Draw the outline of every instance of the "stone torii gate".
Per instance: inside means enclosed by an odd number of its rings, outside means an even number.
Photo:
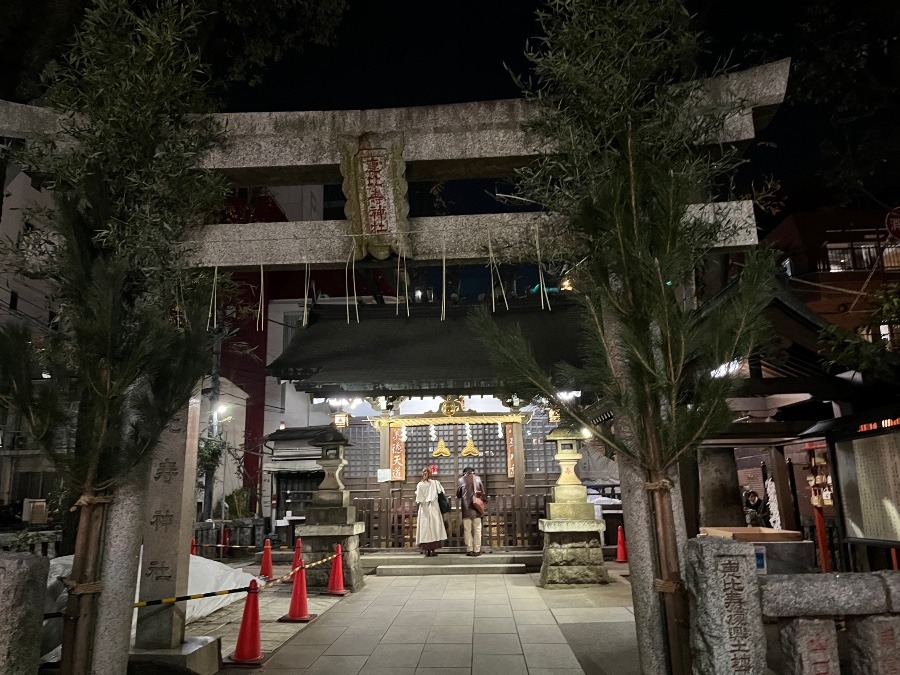
[[[228,141],[201,161],[202,166],[222,172],[236,185],[253,186],[341,183],[346,200],[346,220],[211,225],[189,243],[196,246],[196,265],[205,267],[291,269],[305,266],[336,267],[367,256],[384,261],[394,254],[412,261],[425,262],[443,259],[471,263],[488,260],[488,248],[534,260],[536,256],[531,243],[539,235],[547,249],[554,247],[553,219],[534,213],[483,214],[410,218],[407,196],[408,181],[500,177],[527,163],[542,152],[526,135],[522,125],[535,113],[522,99],[377,110],[272,113],[238,113],[218,115]],[[754,139],[758,124],[765,123],[784,99],[790,62],[785,60],[707,81],[703,103],[734,108],[716,140],[723,143],[740,143]],[[747,247],[757,244],[752,202],[740,201],[695,206],[692,215],[729,223],[729,236],[720,242],[722,249]],[[19,138],[56,129],[55,114],[46,109],[0,101],[0,137]],[[636,607],[653,608],[651,550],[632,551],[644,563],[632,565]],[[643,541],[652,540],[649,513],[638,508],[628,517],[631,528],[644,530]],[[622,470],[623,492],[643,483],[643,477],[632,467]],[[188,550],[189,536],[185,528],[168,542],[174,551]],[[655,619],[651,610],[636,617],[640,636]],[[186,444],[181,467],[195,463],[196,445]],[[149,522],[147,513],[142,526],[148,535],[160,521]],[[645,645],[648,651],[662,653],[660,645]]]

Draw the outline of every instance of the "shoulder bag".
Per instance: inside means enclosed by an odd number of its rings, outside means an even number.
[[[485,511],[485,504],[483,499],[480,495],[480,491],[476,490],[476,485],[473,477],[470,483],[472,490],[472,509],[477,513],[479,517],[483,516]]]
[[[450,502],[443,489],[440,489],[437,496],[438,504],[441,513],[444,514],[451,512],[451,507]]]

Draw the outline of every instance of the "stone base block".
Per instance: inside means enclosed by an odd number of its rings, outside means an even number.
[[[594,505],[586,502],[576,503],[554,503],[552,502],[547,504],[547,511],[548,519],[553,520],[591,520],[595,518],[595,510]]]
[[[302,537],[304,558],[308,564],[333,555],[336,543],[342,546],[344,585],[348,591],[355,592],[360,591],[364,584],[364,575],[360,559],[358,534],[325,534],[313,533],[318,531],[325,532],[342,529],[346,532],[359,531],[358,527],[363,523],[356,523],[352,526],[326,526],[322,525],[300,526],[296,528],[297,536]],[[307,569],[306,573],[307,585],[309,589],[322,590],[327,588],[333,561]]]
[[[350,495],[348,491],[344,490],[318,490],[313,493],[312,502],[312,507],[343,507],[345,508],[350,506]]]
[[[352,506],[348,507],[314,507],[308,508],[305,512],[306,519],[305,523],[311,525],[351,525],[355,522],[356,516],[356,507]]]
[[[219,637],[188,637],[179,648],[154,650],[132,648],[129,658],[129,674],[165,672],[166,666],[173,666],[188,670],[199,675],[213,675],[222,669],[221,648],[221,642]]]
[[[544,539],[543,557],[539,586],[544,587],[609,583],[608,573],[603,563],[602,542],[599,532],[545,532]]]
[[[587,503],[587,488],[583,485],[562,485],[551,488],[552,502],[557,503]]]

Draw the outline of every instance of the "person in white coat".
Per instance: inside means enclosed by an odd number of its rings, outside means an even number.
[[[422,470],[422,480],[417,484],[416,493],[416,503],[419,504],[417,520],[416,541],[427,557],[433,557],[437,555],[436,550],[442,546],[442,542],[447,539],[446,530],[438,502],[438,494],[445,492],[440,482],[432,478],[428,468]]]

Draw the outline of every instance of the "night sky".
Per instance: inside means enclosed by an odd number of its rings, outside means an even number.
[[[520,74],[528,70],[523,52],[527,39],[539,33],[534,11],[540,3],[535,0],[386,0],[382,2],[351,0],[333,47],[311,47],[302,54],[289,56],[267,72],[261,86],[235,88],[229,109],[245,111],[274,111],[371,108],[422,105],[518,97],[521,93],[503,64]]]

